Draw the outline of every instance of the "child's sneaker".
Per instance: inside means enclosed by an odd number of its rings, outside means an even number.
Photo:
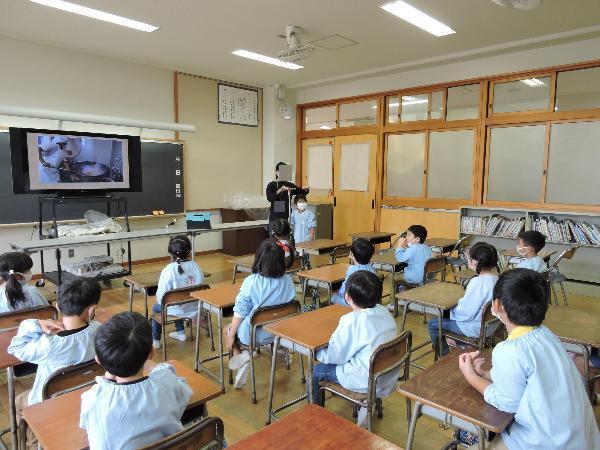
[[[153,348],[157,350],[161,348],[161,341],[159,340],[154,340],[154,338],[152,344]]]
[[[304,313],[311,311],[316,309],[316,305],[311,303],[310,303],[303,305],[301,308],[301,312]]]
[[[235,377],[234,388],[237,389],[241,389],[246,385],[248,377],[250,366],[249,360],[239,369],[238,370]]]
[[[173,332],[170,332],[168,336],[173,339],[183,342],[185,342],[187,339],[187,335],[186,337],[185,331],[177,331]]]
[[[389,303],[387,307],[388,311],[393,312],[395,311],[395,306],[393,302]]]
[[[232,357],[229,361],[229,368],[232,370],[237,370],[242,368],[245,364],[249,363],[250,359],[250,354],[246,349],[239,354]]]
[[[464,430],[459,429],[457,434],[456,437],[458,441],[465,445],[470,446],[477,445],[479,441],[478,440],[478,436],[474,435],[474,434]]]

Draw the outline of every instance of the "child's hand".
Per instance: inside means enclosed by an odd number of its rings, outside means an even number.
[[[481,355],[479,351],[477,351],[473,357],[472,361],[474,369],[477,374],[478,375],[485,378],[485,371],[483,370],[483,366],[486,361],[484,357]]]
[[[232,349],[235,341],[235,333],[231,333],[229,329],[225,336],[225,342],[224,342],[227,349],[230,350]]]
[[[40,327],[45,334],[52,335],[56,334],[61,331],[65,330],[64,324],[61,321],[49,319],[43,320],[37,320]]]
[[[459,368],[467,380],[474,375],[478,376],[474,366],[473,359],[473,355],[477,355],[479,352],[472,352],[468,353],[464,353],[459,356]]]
[[[397,248],[405,248],[407,245],[407,238],[405,237],[400,237],[397,242]]]

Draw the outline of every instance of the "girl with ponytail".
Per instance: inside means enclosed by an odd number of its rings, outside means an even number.
[[[160,314],[162,308],[161,303],[165,293],[171,290],[176,289],[199,285],[203,283],[204,279],[204,275],[201,269],[193,259],[191,253],[191,243],[187,236],[176,236],[170,239],[167,251],[171,256],[171,262],[161,271],[156,296],[157,303],[152,306],[152,312]],[[188,304],[168,307],[168,315],[186,318],[194,318],[197,314],[197,305],[193,303]],[[153,336],[153,347],[158,350],[161,345],[162,326],[154,320],[151,320]],[[176,331],[169,333],[169,337],[181,341],[187,341],[184,329],[183,320],[175,320],[175,327]]]
[[[31,269],[34,263],[28,254],[16,252],[11,252],[0,255],[0,313],[23,309],[43,305],[48,305],[48,303],[39,291],[33,286],[27,284],[31,279]]]
[[[470,249],[467,260],[469,268],[473,270],[476,274],[467,285],[464,296],[459,301],[457,306],[450,311],[450,318],[434,318],[428,322],[428,326],[433,345],[436,350],[439,340],[439,323],[441,319],[441,329],[471,337],[478,337],[480,333],[481,318],[484,307],[493,300],[493,290],[498,278],[498,256],[496,248],[486,242],[480,242],[473,245]],[[442,342],[442,355],[448,354],[449,349],[448,345],[444,338]]]

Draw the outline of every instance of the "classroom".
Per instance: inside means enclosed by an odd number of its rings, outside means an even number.
[[[93,450],[232,449],[415,449],[600,450],[600,2],[596,0],[330,0],[326,1],[6,0],[0,8],[0,360],[0,449]]]

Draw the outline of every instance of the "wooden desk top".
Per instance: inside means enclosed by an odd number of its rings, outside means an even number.
[[[229,447],[235,449],[261,450],[268,448],[277,448],[283,450],[293,450],[303,448],[314,450],[328,450],[333,448],[371,450],[383,450],[402,449],[374,434],[367,431],[325,409],[313,404],[309,404],[240,441]]]
[[[452,283],[438,282],[436,281],[419,287],[399,292],[396,296],[397,299],[409,301],[422,305],[437,308],[441,307],[445,310],[451,309],[458,304],[458,300],[464,295],[465,289],[460,285]]]
[[[399,263],[396,259],[395,255],[395,251],[390,251],[383,253],[379,254],[377,253],[372,257],[371,262],[373,264],[384,264],[397,266],[402,265],[406,265],[403,263]]]
[[[79,423],[81,407],[81,394],[92,387],[88,386],[25,408],[23,414],[26,421],[38,438],[44,449],[51,450],[83,449],[88,447],[87,435],[85,431],[79,428]],[[220,386],[177,361],[169,361],[175,368],[178,376],[184,376],[193,393],[188,404],[188,408],[204,403],[220,395],[221,391]]]
[[[459,352],[452,352],[407,381],[399,385],[398,390],[401,394],[409,398],[423,403],[496,433],[502,432],[510,423],[513,419],[513,414],[503,412],[486,403],[482,395],[467,383],[458,366],[458,358]]]
[[[126,281],[140,287],[145,288],[157,287],[159,280],[161,272],[148,272],[150,273],[133,274],[122,278]]]
[[[0,370],[3,370],[21,363],[21,361],[12,355],[7,353],[7,349],[11,342],[13,337],[17,334],[19,328],[13,328],[0,331]]]
[[[235,304],[235,300],[240,289],[242,283],[240,282],[234,284],[225,284],[213,288],[196,291],[191,293],[191,297],[200,300],[204,303],[206,303],[218,308],[224,308],[232,306]]]
[[[340,240],[320,239],[316,239],[316,240],[300,243],[296,245],[296,249],[303,249],[309,252],[312,250],[320,253],[324,253],[332,251],[335,248],[340,246],[349,245],[350,243],[346,241]]]
[[[458,241],[458,239],[443,238],[439,238],[433,237],[431,238],[427,238],[425,241],[426,244],[431,247],[447,247],[454,246]]]
[[[347,263],[338,263],[336,264],[328,265],[308,270],[298,272],[299,277],[317,281],[321,281],[331,283],[342,281],[345,279],[346,272],[349,266]]]
[[[551,305],[548,309],[543,324],[561,339],[561,340],[577,344],[581,344],[592,347],[600,348],[600,328],[597,316],[586,311],[579,310],[561,306]]]
[[[395,233],[376,231],[371,231],[367,232],[364,232],[356,233],[349,235],[353,238],[361,238],[369,240],[375,239],[373,240],[382,239],[390,238],[395,235],[393,234]]]
[[[264,328],[266,331],[286,339],[313,351],[328,345],[330,337],[337,327],[340,319],[342,316],[352,311],[351,308],[339,305],[332,305],[268,324]]]

